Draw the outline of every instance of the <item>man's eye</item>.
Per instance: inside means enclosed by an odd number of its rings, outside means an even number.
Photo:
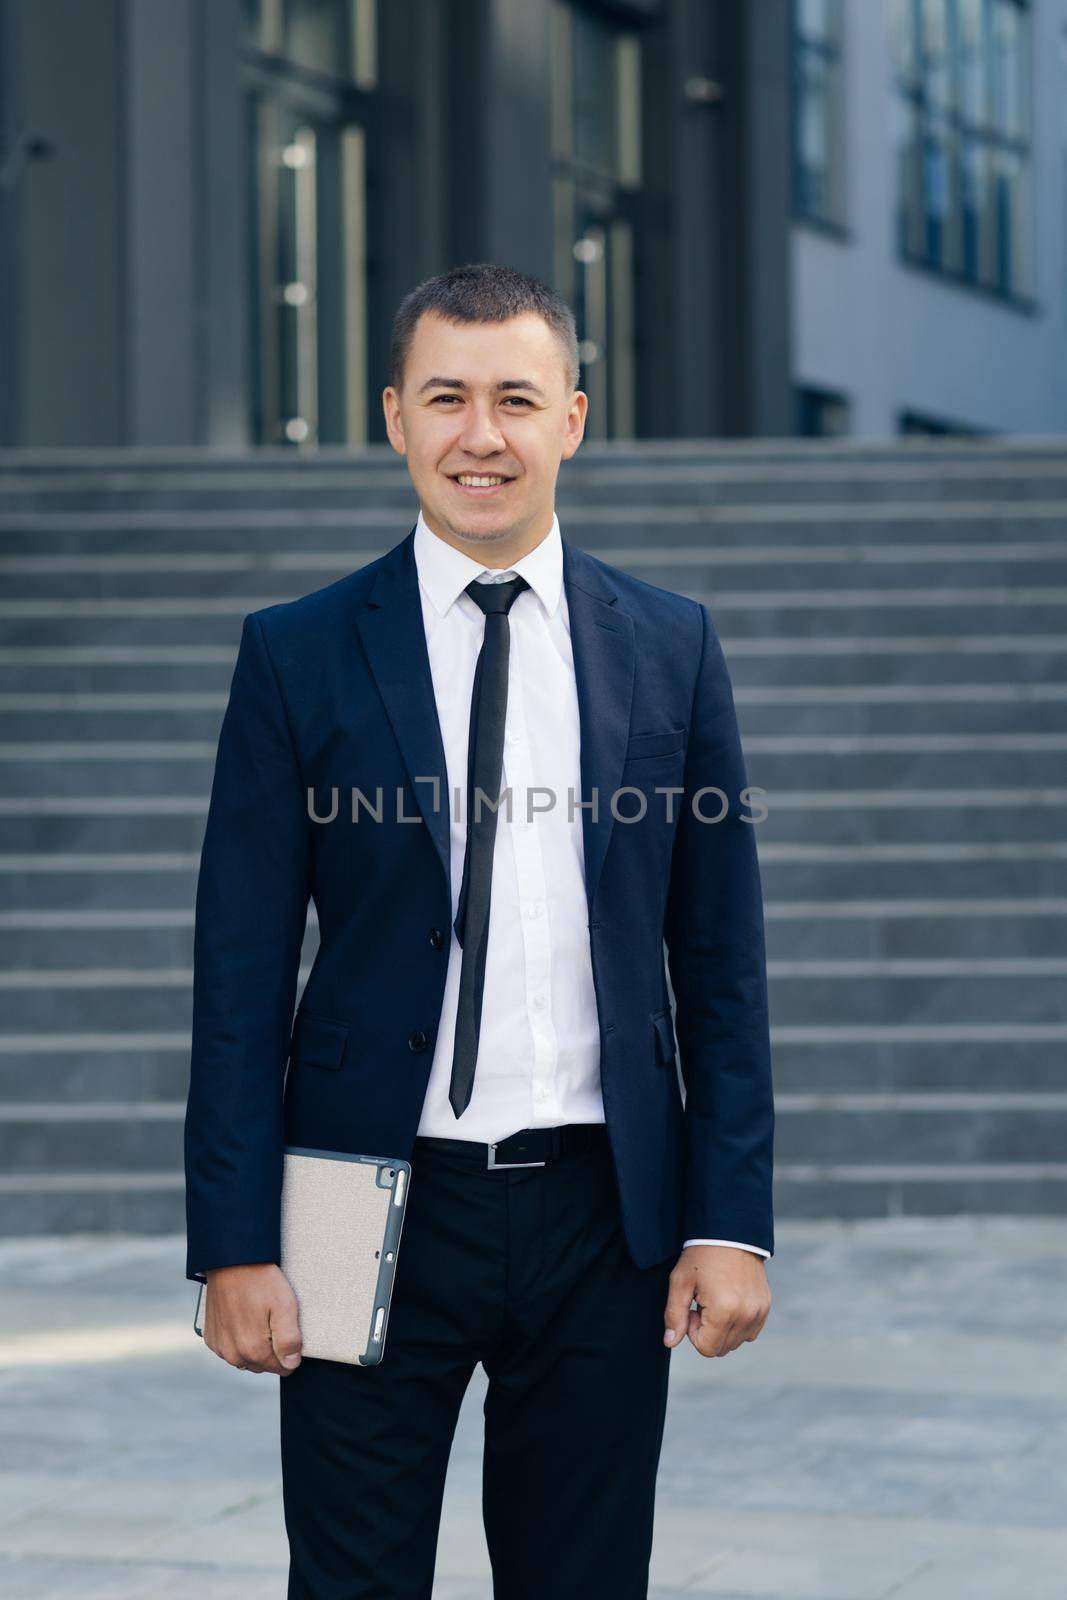
[[[532,403],[527,397],[519,396],[511,396],[506,398],[509,405],[513,403],[523,406],[528,406]],[[443,401],[456,401],[461,397],[451,394],[442,394],[434,397],[431,402],[433,404]]]

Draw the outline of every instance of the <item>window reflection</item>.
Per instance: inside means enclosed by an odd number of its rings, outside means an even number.
[[[842,113],[841,0],[796,0],[794,47],[794,204],[801,216],[837,224],[843,221]]]
[[[1006,296],[1028,296],[1032,287],[1032,166],[1030,146],[1030,12],[1023,0],[894,0],[891,13],[891,41],[898,100],[895,134],[898,248],[903,256]]]
[[[630,438],[637,432],[638,344],[636,298],[642,235],[641,35],[611,17],[565,0],[553,0],[549,13],[555,286],[574,308],[579,337],[580,385],[589,397],[586,438]]]

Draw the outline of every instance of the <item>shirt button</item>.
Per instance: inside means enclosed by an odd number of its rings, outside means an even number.
[[[544,996],[540,994],[533,996],[532,1004],[535,1008],[542,1009],[544,1008],[546,1002]]]
[[[541,915],[542,907],[541,902],[534,902],[529,905],[527,909],[527,914],[530,919],[536,919]]]

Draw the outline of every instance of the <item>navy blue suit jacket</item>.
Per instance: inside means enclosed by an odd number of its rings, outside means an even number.
[[[451,930],[448,782],[421,611],[412,532],[391,551],[327,588],[246,615],[218,747],[196,897],[191,1078],[185,1126],[189,1276],[223,1265],[278,1261],[281,1156],[285,1143],[408,1159],[412,1152],[439,1025]],[[600,1032],[602,1093],[627,1245],[638,1267],[662,1261],[691,1236],[739,1240],[773,1250],[772,1183],[773,1114],[761,886],[733,698],[723,654],[706,607],[617,570],[563,540],[563,558],[580,717],[581,801],[599,791],[599,815],[582,810],[589,929]],[[294,1018],[299,959],[310,896],[317,907],[320,944]],[[691,797],[706,785],[724,791],[730,809],[720,822],[697,820]],[[639,821],[615,820],[611,796],[628,785],[648,796]],[[350,819],[354,787],[374,803],[381,785],[383,822]],[[685,1101],[680,1093],[664,963],[666,942]],[[671,822],[656,786],[682,786]],[[640,796],[621,794],[615,804],[620,818],[640,811]],[[724,802],[711,793],[697,801],[704,816],[718,817]]]

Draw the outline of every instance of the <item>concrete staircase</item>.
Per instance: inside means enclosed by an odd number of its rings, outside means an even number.
[[[731,664],[752,782],[767,788],[770,817],[758,830],[767,909],[778,1109],[778,1216],[1067,1212],[1067,448],[1061,439],[990,443],[675,443],[585,447],[561,474],[560,519],[565,535],[609,561],[710,604]],[[408,532],[417,509],[401,463],[385,448],[360,454],[21,453],[0,459],[0,1232],[182,1227],[181,1128],[187,1076],[194,882],[216,741],[244,613],[323,585],[390,547]],[[317,940],[312,908],[304,971]]]

